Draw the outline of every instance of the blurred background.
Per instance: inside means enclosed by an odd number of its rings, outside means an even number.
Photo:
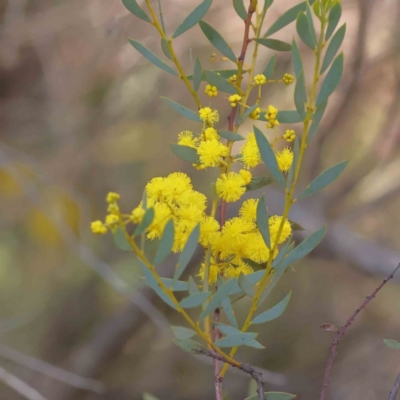
[[[215,174],[195,171],[170,153],[168,143],[176,140],[178,132],[196,127],[171,110],[158,96],[163,95],[196,109],[183,84],[146,61],[126,41],[131,36],[162,56],[159,37],[152,27],[130,14],[119,0],[1,0],[0,5],[0,376],[0,399],[11,400],[25,398],[12,389],[13,382],[20,391],[36,390],[49,400],[141,399],[142,392],[150,392],[162,400],[213,399],[213,372],[210,363],[182,352],[172,344],[169,324],[183,324],[179,317],[140,283],[140,274],[133,255],[116,250],[111,236],[94,238],[89,231],[90,220],[104,218],[106,193],[111,190],[122,193],[122,205],[128,212],[138,204],[144,186],[149,179],[178,170],[189,172],[196,189],[207,193]],[[350,314],[400,261],[400,168],[399,149],[400,127],[400,0],[347,0],[342,2],[347,34],[343,46],[345,53],[345,72],[307,156],[300,184],[304,185],[327,167],[349,158],[349,167],[329,189],[294,208],[291,218],[302,224],[307,235],[328,221],[328,233],[318,250],[286,274],[267,302],[270,306],[293,289],[293,300],[282,317],[261,327],[258,339],[267,349],[239,351],[238,359],[265,369],[266,390],[295,392],[300,400],[318,398],[329,348],[334,335],[319,328],[322,323],[343,324]],[[329,399],[352,400],[387,398],[400,367],[400,355],[382,344],[384,338],[400,339],[400,310],[399,280],[392,281],[357,319],[342,341],[333,371]],[[197,26],[177,39],[175,48],[186,70],[190,72],[190,53],[200,57],[205,68],[233,68],[227,61],[208,61],[214,51]],[[239,53],[244,26],[228,1],[215,1],[205,20],[218,29]],[[167,31],[171,33],[199,1],[162,0]],[[280,109],[293,109],[293,86],[269,86],[263,104],[273,104]],[[244,399],[249,385],[249,378],[230,369],[225,386],[230,399]],[[296,1],[276,1],[265,19],[265,29]],[[277,213],[282,213],[282,198],[273,186],[266,188],[267,205]],[[278,53],[276,77],[292,71],[290,53]],[[223,93],[211,104],[222,110],[220,127],[224,128],[227,106]],[[261,72],[274,52],[261,47],[258,67]],[[313,53],[303,45],[301,49],[307,71],[312,71]],[[295,32],[293,24],[273,36],[290,42]],[[240,320],[248,306],[247,299],[237,305]],[[237,213],[237,205],[227,208],[230,215]],[[250,132],[250,125],[243,129],[242,134]],[[196,262],[190,273],[197,274]]]

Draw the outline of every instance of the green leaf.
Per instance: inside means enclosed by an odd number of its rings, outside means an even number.
[[[131,39],[127,39],[133,47],[152,63],[161,69],[173,75],[177,76],[177,74],[174,70],[147,48],[138,42]]]
[[[307,18],[305,14],[301,12],[297,18],[296,25],[296,29],[298,34],[302,40],[307,46],[313,50],[314,50],[315,46],[315,42],[312,36]]]
[[[198,91],[202,80],[203,75],[203,71],[200,60],[197,56],[195,63],[193,77],[193,85],[194,89],[196,92]]]
[[[144,393],[143,396],[143,400],[159,400],[158,398],[148,393]]]
[[[170,143],[170,145],[172,152],[180,158],[192,164],[200,164],[199,155],[198,157],[197,151],[196,149],[188,146],[178,145],[179,144]]]
[[[173,59],[169,49],[167,40],[161,38],[161,47],[164,54],[167,58],[171,60]]]
[[[167,304],[174,309],[176,309],[176,308],[173,302],[166,292],[165,293],[159,285],[155,278],[151,272],[141,260],[139,258],[139,263],[143,272],[145,279],[143,279],[143,282],[155,291],[158,296]]]
[[[114,242],[117,248],[124,251],[132,251],[132,249],[127,239],[126,240],[125,232],[121,227],[117,227],[113,234],[114,238]]]
[[[384,339],[384,342],[387,347],[395,349],[400,349],[400,343],[398,341],[390,339]]]
[[[254,295],[252,288],[252,286],[248,278],[243,273],[241,271],[238,279],[238,284],[242,291],[250,297],[253,297]]]
[[[176,281],[173,286],[172,290],[175,291],[187,291],[188,289],[188,283],[183,281]],[[166,287],[171,288],[171,286],[173,282],[173,280],[169,278],[161,278],[162,281]],[[142,280],[146,285],[150,286],[146,278],[143,278]]]
[[[301,225],[296,222],[293,221],[289,219],[288,221],[290,222],[292,229],[292,231],[303,231],[305,230]]]
[[[274,74],[276,63],[277,56],[275,55],[271,57],[263,73],[266,76],[267,80],[273,79],[272,78],[273,74]]]
[[[292,164],[289,170],[289,172],[287,176],[287,180],[286,184],[288,185],[286,187],[289,191],[291,186],[298,160],[300,146],[298,137],[296,135],[294,142],[293,150],[294,156]]]
[[[275,154],[268,140],[267,139],[258,128],[254,126],[254,131],[256,139],[257,144],[263,161],[267,166],[274,177],[281,187],[285,188],[285,181],[281,171],[279,169]]]
[[[305,11],[309,28],[310,30],[310,34],[314,43],[314,46],[317,42],[317,38],[316,34],[313,20],[312,15],[312,11],[309,3],[307,1],[306,6],[306,11]]]
[[[236,94],[237,93],[237,89],[233,86],[224,78],[217,74],[216,72],[212,71],[204,70],[203,74],[204,76],[206,81],[210,84],[215,86],[221,91],[232,94]]]
[[[218,131],[218,134],[223,138],[233,141],[240,141],[246,139],[241,135],[233,132],[227,131]]]
[[[345,35],[346,29],[346,24],[343,24],[338,30],[335,34],[330,42],[325,55],[321,69],[320,73],[323,74],[329,66],[334,58],[342,43]]]
[[[294,94],[294,100],[297,111],[300,116],[304,119],[306,116],[306,112],[305,108],[307,100],[306,86],[305,83],[304,72],[302,72],[297,79]]]
[[[280,30],[292,22],[295,21],[299,13],[300,12],[304,12],[306,7],[306,2],[303,2],[293,7],[287,11],[272,24],[272,25],[267,31],[264,35],[264,37],[267,37]]]
[[[192,11],[179,26],[171,37],[175,38],[182,34],[197,24],[205,15],[210,7],[212,3],[212,0],[204,0],[201,4]]]
[[[240,120],[240,124],[242,124],[246,119],[255,109],[259,107],[259,104],[255,104],[249,108],[247,108]]]
[[[257,204],[256,215],[256,220],[258,229],[259,229],[265,243],[268,248],[271,249],[271,245],[269,227],[269,217],[265,202],[264,193],[260,198]]]
[[[239,334],[234,334],[223,338],[216,341],[215,345],[221,348],[224,347],[234,347],[244,345],[254,340],[257,335],[256,333],[237,333]]]
[[[170,219],[165,226],[162,235],[157,251],[154,261],[154,265],[157,266],[163,263],[170,253],[174,242],[174,224],[172,219]]]
[[[175,338],[182,340],[189,339],[196,335],[196,332],[193,330],[185,327],[177,326],[171,326],[171,329]]]
[[[237,74],[238,70],[236,69],[225,69],[221,70],[213,70],[214,73],[216,73],[222,77],[222,78],[227,79],[231,77],[236,74]],[[188,80],[193,80],[193,75],[187,75]],[[206,80],[203,71],[202,80],[204,81]],[[247,71],[243,71],[243,74],[247,73]]]
[[[193,308],[197,307],[201,305],[210,297],[211,293],[212,292],[200,292],[189,296],[183,299],[180,303],[180,305],[184,308]]]
[[[248,13],[245,8],[243,1],[244,0],[233,0],[233,5],[236,12],[239,16],[241,19],[246,20],[248,15]]]
[[[261,176],[259,177],[253,177],[251,181],[246,187],[246,191],[248,191],[257,190],[269,185],[275,181],[270,177],[268,176]]]
[[[296,41],[293,38],[292,45],[292,61],[294,68],[296,79],[297,79],[304,69],[303,70],[303,65],[300,52]]]
[[[190,276],[188,280],[188,288],[190,295],[192,295],[200,292],[195,282],[191,276]]]
[[[189,119],[198,122],[202,123],[202,121],[197,113],[195,113],[187,108],[168,98],[164,97],[160,97],[176,111],[180,114]]]
[[[219,323],[214,322],[214,325],[224,334],[228,336],[239,334],[243,333],[238,329],[234,327]],[[261,349],[265,347],[255,340],[252,340],[246,344],[246,346]]]
[[[133,237],[136,237],[140,235],[145,232],[146,229],[150,226],[153,221],[154,217],[154,208],[150,207],[152,208],[147,209],[140,224],[135,228],[133,235]]]
[[[342,53],[336,57],[329,71],[326,76],[322,85],[316,102],[316,106],[318,106],[326,100],[331,95],[338,85],[342,76],[343,70],[344,59],[343,58],[343,53]]]
[[[288,43],[276,39],[272,39],[262,38],[260,39],[256,39],[255,41],[264,46],[273,50],[278,51],[290,51],[292,46]]]
[[[280,392],[264,392],[264,396],[265,400],[291,400],[295,398],[297,396],[288,393]],[[246,398],[245,400],[258,400],[259,398],[259,396],[257,395]]]
[[[200,233],[200,224],[197,224],[189,236],[184,248],[179,257],[178,264],[173,277],[174,281],[180,278],[180,277],[186,268],[190,261],[197,247]]]
[[[260,324],[271,321],[277,318],[282,315],[286,308],[289,302],[291,295],[291,291],[286,297],[273,307],[254,318],[254,320],[250,323],[255,324]]]
[[[222,307],[224,310],[227,318],[231,324],[232,325],[236,328],[238,328],[238,326],[234,313],[231,302],[228,296],[224,298],[221,303]]]
[[[218,289],[213,296],[205,309],[201,314],[199,318],[199,320],[200,320],[204,319],[207,315],[220,305],[220,304],[224,298],[228,296],[231,289],[235,284],[235,279],[230,279],[217,288]]]
[[[200,344],[191,339],[179,340],[181,339],[174,339],[173,342],[179,347],[183,350],[188,352],[190,353],[194,352],[198,352],[202,350],[203,348],[204,347]]]
[[[162,9],[161,0],[158,0],[159,12],[160,19],[162,30],[165,34],[166,31],[164,21],[163,13]]]
[[[337,25],[341,17],[342,9],[340,3],[341,2],[337,2],[330,12],[328,22],[327,32],[326,33],[325,40],[328,41],[331,36],[336,28]]]
[[[316,131],[321,121],[328,103],[328,100],[326,100],[318,106],[317,107],[312,117],[312,121],[313,121],[308,134],[307,138],[307,142],[310,142]]]
[[[141,19],[146,22],[151,22],[150,18],[148,16],[138,4],[136,0],[122,0],[124,5],[128,10],[129,11],[137,17]]]
[[[281,123],[296,123],[303,122],[303,119],[297,111],[298,110],[280,110],[282,111],[278,111],[277,118],[277,120]],[[265,114],[260,113],[260,116],[259,121],[267,121]]]
[[[279,266],[281,269],[286,267],[302,259],[312,251],[318,244],[322,239],[326,231],[326,226],[324,226],[309,236],[302,242],[284,258]]]
[[[201,20],[199,23],[200,27],[204,34],[214,47],[218,50],[225,56],[232,61],[235,62],[237,61],[236,57],[232,49],[221,35],[212,27],[204,21]]]
[[[260,281],[265,274],[265,269],[246,275],[247,278],[250,282],[252,286],[253,286]],[[239,294],[243,291],[242,290],[239,286],[237,281],[235,281],[235,283],[232,287],[229,293],[229,295]]]
[[[322,173],[309,185],[307,187],[298,197],[298,199],[303,199],[321,190],[327,186],[335,180],[341,173],[347,165],[348,161],[344,161],[328,169]]]

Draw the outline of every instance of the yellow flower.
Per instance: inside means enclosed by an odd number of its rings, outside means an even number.
[[[154,211],[154,218],[149,228],[148,229],[147,238],[152,239],[160,238],[166,224],[171,216],[171,211],[169,207],[164,203],[157,203],[153,205]]]
[[[110,203],[107,208],[107,212],[111,214],[115,214],[118,215],[120,210],[119,209],[119,205],[118,207],[117,203]]]
[[[245,182],[246,186],[247,185],[251,182],[252,176],[252,175],[249,171],[241,169],[239,172],[240,176],[242,177]]]
[[[217,110],[214,110],[209,107],[204,107],[199,110],[199,115],[201,120],[205,122],[209,125],[211,126],[218,122],[219,120],[219,115]]]
[[[277,119],[278,109],[272,105],[269,105],[267,112],[265,115],[265,117],[268,121],[267,126],[268,129],[271,129],[280,124],[278,120]]]
[[[205,93],[210,97],[216,97],[218,95],[218,91],[216,86],[213,86],[208,84],[205,88]]]
[[[294,80],[294,79],[293,75],[286,73],[285,73],[282,79],[283,81],[286,85],[290,85]]]
[[[119,200],[120,199],[120,195],[114,192],[109,192],[106,198],[106,202],[110,204],[111,203],[113,203]]]
[[[246,143],[243,146],[241,150],[241,162],[244,164],[245,168],[250,169],[255,167],[261,163],[261,156],[257,144],[254,133],[252,131],[247,137]]]
[[[234,278],[239,278],[241,272],[245,275],[246,275],[250,274],[254,272],[253,268],[251,267],[247,264],[243,262],[239,265],[235,267],[236,266],[231,265],[224,270],[224,277],[229,278],[227,279]]]
[[[214,127],[209,127],[205,129],[204,134],[204,138],[207,140],[219,140],[220,138],[220,137],[217,131]]]
[[[286,130],[285,135],[284,133],[283,137],[288,143],[289,141],[289,143],[294,141],[295,137],[296,137],[295,132],[294,130]]]
[[[192,190],[192,186],[190,178],[185,173],[179,172],[174,172],[167,176],[164,181],[165,185],[163,189],[164,196],[167,201],[179,201],[180,197],[184,192]]]
[[[98,220],[91,223],[91,231],[96,234],[105,234],[107,231],[107,227],[99,220]]]
[[[164,192],[166,188],[166,185],[165,178],[161,177],[155,177],[148,182],[146,186],[146,191],[148,200],[151,200],[158,201],[162,200],[165,196]]]
[[[261,110],[260,107],[258,107],[253,111],[249,114],[250,119],[254,120],[258,120],[260,118],[260,114]]]
[[[201,142],[197,150],[200,160],[201,164],[207,167],[214,167],[219,165],[221,161],[221,158],[227,156],[230,150],[225,146],[218,140],[208,140]]]
[[[285,148],[281,151],[276,152],[276,157],[279,169],[284,172],[288,172],[293,162],[294,155],[291,149],[287,148]]]
[[[240,95],[236,94],[232,94],[234,95],[229,96],[228,100],[230,103],[232,107],[236,107],[237,103],[242,99]]]
[[[254,84],[258,85],[262,85],[266,84],[267,80],[265,75],[263,74],[259,74],[254,77]]]
[[[234,202],[240,199],[241,196],[245,193],[246,189],[246,184],[243,178],[238,174],[234,172],[230,172],[221,175],[216,182],[216,191],[218,196],[227,202]]]
[[[243,202],[241,208],[240,206],[239,214],[242,218],[248,221],[253,222],[256,220],[256,213],[258,201],[258,199],[248,199]]]
[[[105,220],[105,225],[113,230],[117,227],[118,222],[120,221],[120,217],[118,215],[112,214],[107,214]]]
[[[271,216],[269,219],[269,226],[271,241],[273,244],[276,239],[277,234],[279,230],[280,225],[282,221],[282,217],[280,216],[274,215],[276,216]],[[287,240],[291,234],[292,230],[290,222],[287,220],[285,220],[281,234],[278,243],[280,244]]]
[[[264,263],[268,261],[270,257],[270,249],[266,245],[262,237],[261,233],[258,231],[247,235],[247,242],[246,248],[245,257],[257,263]]]
[[[237,77],[237,75],[236,74],[232,75],[232,76],[228,78],[228,81],[231,83],[236,83]]]
[[[214,259],[211,259],[210,267],[208,273],[208,283],[210,284],[217,283],[220,270],[219,266],[215,263]],[[202,281],[204,281],[205,267],[206,265],[204,261],[201,265],[198,276],[200,277]]]
[[[196,147],[197,143],[197,138],[194,137],[192,132],[188,131],[182,131],[178,136],[178,144],[181,145],[188,146],[193,148]]]
[[[145,213],[145,211],[142,206],[141,203],[140,205],[133,210],[132,210],[130,218],[131,219],[133,223],[138,224],[141,222]]]
[[[219,232],[220,226],[217,220],[214,218],[210,216],[204,216],[201,222],[200,227],[200,236],[199,240],[200,244],[204,246],[205,247],[212,243],[215,239]]]

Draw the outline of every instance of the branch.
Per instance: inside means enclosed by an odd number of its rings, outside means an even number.
[[[396,400],[397,395],[400,385],[400,372],[397,377],[393,388],[391,392],[390,391],[389,399],[387,400]]]
[[[344,336],[347,329],[354,321],[356,317],[369,303],[385,285],[389,280],[393,278],[394,274],[400,269],[400,262],[392,273],[377,287],[371,295],[367,296],[363,302],[353,313],[342,327],[337,330],[336,336],[331,346],[331,351],[326,366],[323,386],[320,395],[320,400],[324,400],[329,383],[332,366],[335,358],[337,354],[336,350],[339,344],[341,338]],[[392,400],[392,398],[389,399]]]

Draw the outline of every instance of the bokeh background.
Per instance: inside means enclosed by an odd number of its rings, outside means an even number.
[[[104,217],[106,194],[110,190],[121,192],[123,208],[130,210],[136,206],[147,180],[178,170],[189,172],[197,190],[208,191],[214,172],[197,172],[171,154],[168,145],[180,131],[195,127],[163,104],[160,94],[195,108],[182,83],[145,61],[126,41],[131,36],[162,56],[159,37],[152,27],[127,12],[120,0],[1,0],[0,5],[0,373],[0,399],[11,400],[24,398],[9,387],[16,377],[38,391],[48,400],[142,399],[142,392],[150,392],[162,400],[213,399],[213,374],[210,362],[186,354],[173,346],[168,324],[183,324],[179,317],[140,283],[140,274],[133,255],[116,250],[111,237],[92,237],[88,227],[91,220]],[[347,35],[343,45],[346,60],[344,78],[331,100],[324,120],[307,155],[301,184],[305,185],[323,169],[346,158],[351,160],[344,174],[323,194],[297,205],[292,215],[309,233],[328,221],[328,233],[318,250],[285,276],[268,300],[270,306],[293,289],[293,300],[282,318],[260,327],[259,339],[267,348],[261,351],[238,352],[238,358],[265,369],[266,389],[296,393],[299,400],[318,398],[332,334],[318,328],[324,322],[340,325],[400,260],[400,163],[399,158],[400,114],[400,0],[343,0],[342,21],[347,21]],[[384,346],[383,338],[400,339],[400,310],[399,280],[391,282],[358,318],[341,342],[333,373],[329,399],[352,400],[387,398],[400,367],[400,354]],[[176,40],[176,50],[186,69],[190,69],[190,50],[208,68],[233,68],[225,61],[208,62],[214,51],[197,26]],[[224,35],[238,53],[244,26],[228,1],[215,1],[206,19]],[[167,29],[170,34],[199,1],[161,0]],[[293,87],[270,86],[264,97],[264,105],[273,104],[282,109],[293,109]],[[229,399],[244,399],[249,386],[249,377],[231,370],[225,383]],[[275,1],[265,21],[266,28],[296,1]],[[278,213],[282,211],[282,199],[274,187],[266,188],[267,205]],[[279,52],[276,73],[292,72],[290,54]],[[258,67],[261,72],[274,52],[262,47]],[[212,105],[221,109],[223,127],[228,107],[223,94]],[[273,37],[290,41],[294,34],[293,23]],[[309,72],[314,61],[311,50],[300,47]],[[242,318],[248,304],[245,300],[238,304],[238,317]],[[195,274],[198,267],[195,262],[190,273]],[[237,212],[233,205],[228,212]]]

